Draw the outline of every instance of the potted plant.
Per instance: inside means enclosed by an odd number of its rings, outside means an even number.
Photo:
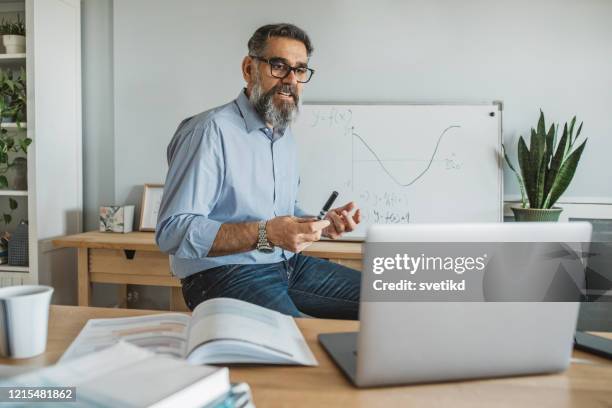
[[[575,147],[584,123],[580,124],[574,137],[576,117],[572,119],[570,124],[565,123],[561,138],[557,141],[558,127],[553,123],[547,131],[543,112],[540,109],[540,115],[536,130],[532,128],[529,149],[522,135],[519,139],[518,148],[518,160],[520,168],[520,174],[515,168],[508,157],[505,148],[502,144],[504,159],[517,178],[521,193],[522,207],[512,207],[516,221],[557,221],[563,209],[553,206],[569,185],[575,173],[577,166],[586,144],[587,138],[576,149]]]
[[[2,41],[7,53],[9,54],[18,53],[25,53],[25,25],[19,14],[16,22],[6,22],[3,20],[0,26],[0,31],[2,35]]]
[[[0,121],[0,189],[27,189],[27,175],[26,158],[29,145],[32,143],[32,139],[28,138],[21,127],[21,121],[25,119],[26,95],[26,77],[23,68],[17,75],[14,71],[0,69],[0,118],[9,118],[16,122],[17,129],[10,131]],[[9,207],[12,213],[18,208],[18,202],[9,196]],[[1,221],[8,225],[12,220],[12,214],[4,213]],[[6,174],[11,174],[10,181]]]
[[[18,127],[26,120],[26,75],[25,71],[22,67],[19,72],[8,69],[0,69],[0,116],[3,122],[12,122],[16,123]]]

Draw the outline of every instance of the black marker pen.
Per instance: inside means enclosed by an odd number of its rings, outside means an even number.
[[[318,220],[322,220],[336,199],[338,195],[338,191],[333,191],[320,212],[317,218]]]

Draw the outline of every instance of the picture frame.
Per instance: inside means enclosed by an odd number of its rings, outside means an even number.
[[[159,210],[163,193],[164,184],[144,184],[141,206],[139,227],[139,231],[154,232],[156,227]]]

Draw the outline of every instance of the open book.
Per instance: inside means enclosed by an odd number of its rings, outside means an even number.
[[[89,320],[80,333],[61,358],[62,362],[102,349],[122,340],[155,352],[186,359],[193,364],[232,364],[237,363],[318,365],[292,317],[243,301],[227,298],[216,298],[204,302],[197,306],[191,316],[179,313],[157,314],[123,318],[93,319]]]

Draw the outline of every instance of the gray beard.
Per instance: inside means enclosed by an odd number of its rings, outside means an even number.
[[[265,122],[271,124],[274,129],[286,129],[295,119],[299,112],[299,98],[289,85],[276,86],[264,93],[257,72],[256,74],[256,81],[252,89],[249,99],[256,111],[261,115]],[[290,90],[294,96],[295,104],[282,102],[280,108],[273,103],[273,98],[276,93],[283,88]]]

